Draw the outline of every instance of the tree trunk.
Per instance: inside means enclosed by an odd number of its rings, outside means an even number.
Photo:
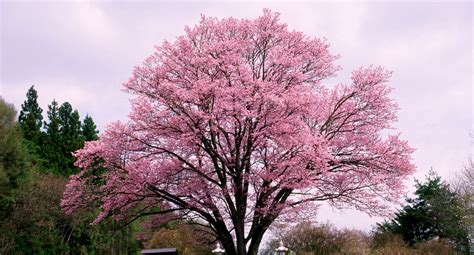
[[[262,220],[261,224],[257,227],[252,237],[247,254],[248,255],[257,255],[258,251],[258,249],[262,240],[263,236],[267,230],[270,225],[276,217],[276,216],[268,218],[268,217],[263,220]]]
[[[244,226],[243,228],[244,223],[243,222],[237,226],[236,227],[236,235],[237,247],[237,251],[239,255],[247,255],[246,249],[246,245],[244,239]]]
[[[232,239],[231,242],[226,241],[222,240],[220,240],[225,251],[225,254],[228,255],[237,255],[235,248]]]

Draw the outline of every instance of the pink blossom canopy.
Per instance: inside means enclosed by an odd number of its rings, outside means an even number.
[[[72,176],[64,194],[62,206],[69,213],[100,200],[101,212],[96,222],[109,215],[121,219],[150,214],[173,211],[196,222],[205,222],[215,233],[227,251],[245,249],[251,254],[258,246],[266,229],[280,215],[291,216],[308,211],[322,201],[327,201],[336,206],[352,206],[370,213],[383,213],[387,201],[397,201],[402,187],[402,182],[415,168],[409,161],[412,150],[398,135],[392,136],[383,135],[396,119],[397,104],[389,96],[391,89],[386,85],[391,73],[380,67],[361,68],[354,71],[350,83],[329,87],[323,84],[324,79],[333,76],[338,68],[334,63],[337,57],[329,52],[329,44],[324,40],[307,36],[300,32],[289,30],[286,25],[279,22],[279,15],[266,10],[262,16],[254,20],[229,18],[221,19],[203,17],[197,26],[185,28],[185,34],[172,42],[165,42],[140,66],[135,68],[129,81],[125,83],[125,90],[134,95],[129,122],[110,124],[98,141],[89,142],[75,154],[81,173]]]

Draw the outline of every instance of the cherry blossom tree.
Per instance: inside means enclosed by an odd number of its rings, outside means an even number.
[[[339,68],[333,63],[338,57],[328,52],[329,44],[324,40],[307,36],[300,32],[289,30],[286,24],[279,22],[279,14],[264,9],[263,15],[254,20],[229,18],[223,19],[205,17],[194,27],[186,27],[184,35],[171,42],[164,42],[142,65],[135,68],[131,77],[124,85],[127,92],[134,95],[129,121],[110,124],[98,141],[89,142],[75,153],[77,166],[83,171],[71,177],[61,205],[69,214],[85,206],[100,206],[101,211],[95,223],[107,217],[130,221],[148,215],[171,213],[208,227],[229,254],[256,254],[264,233],[278,217],[295,217],[314,210],[323,200],[337,207],[353,207],[374,214],[384,214],[388,201],[396,201],[401,193],[403,180],[415,169],[409,159],[413,150],[397,135],[390,136],[381,132],[389,128],[396,119],[397,104],[389,96],[391,89],[386,85],[391,73],[380,67],[361,68],[353,71],[351,83],[329,86],[322,84],[325,79],[334,75]]]

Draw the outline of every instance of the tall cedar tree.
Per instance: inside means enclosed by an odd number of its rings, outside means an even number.
[[[98,140],[98,131],[96,126],[92,118],[88,115],[86,115],[83,121],[82,128],[82,135],[85,141],[89,141]]]
[[[42,163],[42,160],[39,155],[40,153],[40,147],[42,143],[43,135],[41,130],[43,117],[42,114],[42,110],[38,103],[38,96],[37,92],[32,85],[26,94],[27,98],[22,105],[18,120],[25,142],[32,157],[34,165]]]
[[[60,130],[59,105],[54,99],[48,107],[47,116],[50,122],[44,122],[44,126],[46,130],[45,143],[42,156],[45,160],[45,167],[50,171],[54,173],[59,173],[60,171],[59,166],[62,159],[60,146],[59,146],[61,138]]]
[[[81,125],[80,118],[79,114],[77,110],[73,110],[71,104],[66,102],[60,106],[58,110],[59,124],[59,147],[61,151],[62,155],[62,159],[58,162],[61,170],[61,174],[66,175],[76,172],[75,168],[73,164],[74,160],[72,153],[82,147],[84,142],[81,135]]]
[[[38,96],[37,92],[32,85],[26,94],[27,98],[21,107],[22,107],[19,116],[19,123],[22,130],[24,138],[35,143],[39,141],[41,131],[42,123],[42,110],[37,102]]]
[[[46,131],[42,153],[42,156],[45,161],[43,166],[51,172],[66,175],[75,171],[72,162],[75,160],[71,153],[83,146],[84,141],[98,140],[96,126],[92,118],[88,114],[85,118],[82,124],[79,120],[79,115],[77,110],[73,110],[72,106],[67,102],[63,103],[60,108],[54,99],[50,105],[49,104],[47,113],[49,122],[44,122],[44,126]]]
[[[401,235],[406,243],[411,246],[419,242],[437,239],[446,239],[456,244],[457,248],[468,253],[469,247],[468,230],[463,221],[463,203],[459,196],[450,189],[449,185],[442,181],[434,172],[430,172],[425,183],[416,182],[416,199],[407,198],[408,205],[396,214],[395,218],[390,221],[378,225],[378,233],[388,232]]]

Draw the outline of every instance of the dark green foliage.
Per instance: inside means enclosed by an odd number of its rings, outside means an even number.
[[[83,121],[82,128],[82,135],[85,141],[89,141],[98,140],[98,131],[96,126],[92,118],[88,115],[87,114]]]
[[[444,239],[448,240],[461,250],[466,251],[469,246],[467,228],[463,221],[463,203],[456,193],[450,190],[449,185],[441,181],[441,178],[431,171],[429,175],[424,183],[416,182],[417,191],[415,192],[416,198],[412,199],[408,198],[406,200],[408,204],[400,211],[395,216],[391,221],[378,224],[378,228],[377,232],[380,234],[386,232],[401,235],[403,239],[408,245],[412,246],[417,243],[437,239]]]
[[[59,107],[58,112],[59,134],[58,141],[56,145],[52,144],[60,150],[60,158],[57,162],[59,173],[66,176],[77,172],[77,170],[74,166],[74,161],[75,159],[71,153],[79,149],[83,146],[84,141],[81,135],[81,124],[79,114],[77,110],[73,110],[71,105],[67,102],[65,102]]]
[[[74,164],[75,159],[72,153],[77,150],[83,147],[85,141],[98,140],[96,126],[93,120],[90,116],[86,116],[83,123],[81,123],[78,111],[73,109],[70,103],[66,102],[59,106],[57,102],[54,100],[49,106],[47,114],[49,122],[44,122],[45,132],[42,147],[41,156],[43,160],[43,168],[50,172],[66,176],[78,171]]]
[[[67,101],[59,107],[59,128],[60,136],[63,148],[66,151],[74,151],[82,147],[83,141],[81,135],[81,124],[79,114],[77,110],[73,110],[71,105]]]
[[[60,202],[68,175],[76,171],[73,165],[74,159],[72,152],[82,147],[85,139],[97,138],[97,132],[92,118],[88,117],[81,123],[78,112],[68,103],[64,103],[59,107],[57,102],[53,101],[48,108],[47,114],[48,120],[42,124],[41,108],[37,104],[37,93],[32,86],[22,107],[18,123],[15,122],[16,114],[14,107],[0,98],[0,254],[137,254],[138,246],[134,236],[135,230],[133,224],[118,230],[119,223],[113,222],[105,222],[98,225],[90,225],[98,213],[94,211],[84,211],[72,216],[67,215],[60,209]],[[81,128],[86,127],[86,136]],[[40,130],[43,124],[44,130]]]
[[[30,155],[31,155],[32,165],[42,165],[41,157],[39,155],[41,148],[43,138],[43,134],[41,130],[43,117],[42,114],[42,110],[38,103],[38,94],[34,87],[35,86],[31,86],[26,95],[27,97],[23,104],[21,106],[21,110],[18,119],[18,121],[24,140],[23,142],[27,148]]]
[[[43,163],[44,168],[54,173],[60,173],[60,163],[59,163],[62,159],[62,154],[60,146],[59,148],[61,137],[59,130],[60,125],[58,104],[54,99],[48,107],[47,116],[50,122],[44,122],[44,126],[46,130],[46,132],[42,152],[42,158],[45,159]]]
[[[21,107],[22,107],[19,117],[19,123],[25,139],[35,142],[39,142],[40,132],[41,134],[42,118],[43,120],[42,114],[42,110],[37,102],[38,96],[37,92],[32,85],[26,94],[27,98]]]
[[[78,111],[73,109],[70,103],[66,102],[59,106],[55,100],[49,105],[47,113],[48,121],[43,123],[42,109],[38,106],[38,94],[33,85],[27,92],[27,98],[22,105],[22,109],[19,118],[19,123],[25,138],[23,142],[28,149],[30,156],[33,165],[38,166],[43,172],[50,172],[67,176],[78,171],[74,164],[75,159],[72,153],[77,150],[83,147],[84,142],[98,139],[96,125],[90,116],[86,116],[83,123],[81,123]],[[41,128],[44,123],[44,132]]]

